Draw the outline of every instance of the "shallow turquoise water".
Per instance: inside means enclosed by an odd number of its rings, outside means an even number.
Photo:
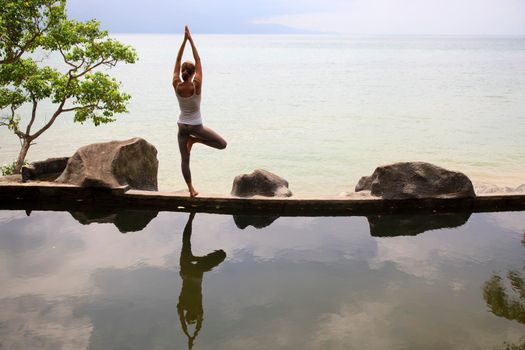
[[[505,344],[525,344],[524,312],[513,313],[512,300],[523,306],[525,301],[512,291],[507,275],[510,270],[525,279],[525,212],[478,214],[360,217],[270,218],[196,214],[190,227],[188,213],[150,212],[90,213],[43,212],[0,211],[0,344],[8,349],[186,349],[189,341],[195,349],[496,349]],[[497,297],[502,291],[507,295],[507,300]]]
[[[388,37],[207,35],[196,38],[203,59],[205,74],[202,111],[205,123],[220,132],[230,143],[224,152],[197,146],[192,158],[192,168],[197,188],[204,192],[228,193],[235,175],[262,168],[286,177],[294,194],[301,196],[334,195],[353,189],[360,176],[369,175],[376,166],[397,161],[416,160],[428,161],[466,173],[475,181],[514,186],[525,183],[525,38],[427,37]],[[53,156],[71,155],[79,146],[92,142],[141,136],[157,146],[160,163],[159,181],[162,189],[183,189],[184,185],[180,171],[176,136],[178,108],[171,85],[171,72],[181,37],[170,35],[117,35],[119,39],[136,47],[141,60],[135,65],[118,67],[113,71],[133,97],[129,115],[121,116],[117,123],[100,127],[74,125],[66,118],[46,133],[30,151],[29,160],[38,160]],[[16,158],[18,143],[5,129],[0,129],[0,164]],[[48,118],[52,111],[44,109],[43,119]]]

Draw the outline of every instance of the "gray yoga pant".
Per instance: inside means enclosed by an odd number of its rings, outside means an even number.
[[[181,167],[184,179],[187,184],[191,183],[190,159],[190,155],[187,149],[187,143],[191,136],[199,140],[198,142],[217,149],[226,149],[227,143],[221,136],[211,129],[201,124],[199,125],[178,124],[178,143],[181,156]]]

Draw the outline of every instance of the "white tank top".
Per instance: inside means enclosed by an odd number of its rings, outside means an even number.
[[[201,94],[197,95],[195,87],[194,88],[194,92],[192,96],[186,97],[181,96],[175,91],[179,103],[180,111],[181,111],[179,116],[178,123],[192,125],[197,125],[202,124],[202,120],[200,110]]]

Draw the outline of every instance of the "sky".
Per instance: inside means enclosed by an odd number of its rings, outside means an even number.
[[[525,35],[525,0],[322,0],[186,0],[68,0],[68,12],[72,17],[83,20],[96,18],[102,22],[102,26],[112,32],[129,33],[176,33],[181,31],[184,24],[188,24],[194,33],[225,33],[229,34],[278,33],[325,33],[383,35]]]

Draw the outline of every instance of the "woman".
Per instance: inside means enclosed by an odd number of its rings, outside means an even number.
[[[196,197],[198,193],[193,186],[191,177],[190,164],[190,155],[193,144],[197,143],[201,143],[217,149],[226,149],[227,143],[221,136],[211,129],[203,125],[201,117],[200,108],[202,85],[202,68],[200,58],[188,27],[186,25],[184,39],[178,53],[173,74],[173,85],[179,104],[181,110],[178,121],[178,143],[181,156],[181,166],[183,175],[191,197]],[[184,62],[181,67],[181,60],[187,40],[190,43],[195,61],[195,65],[190,61]]]

